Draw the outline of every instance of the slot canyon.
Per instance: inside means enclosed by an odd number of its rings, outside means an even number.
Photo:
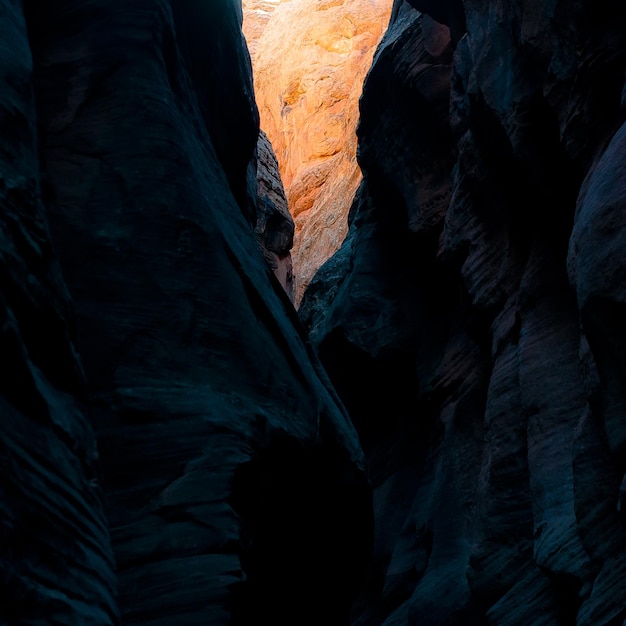
[[[15,626],[626,626],[626,4],[618,0],[262,0],[0,0],[0,298],[4,308],[0,338],[0,625]]]

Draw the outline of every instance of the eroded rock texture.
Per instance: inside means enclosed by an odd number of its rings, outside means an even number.
[[[117,624],[114,588],[118,587],[121,619],[127,625],[346,623],[353,590],[364,570],[370,533],[371,501],[362,470],[362,454],[354,431],[295,320],[293,307],[263,259],[254,231],[258,193],[254,154],[259,130],[249,59],[241,31],[241,3],[150,0],[0,2],[1,129],[0,176],[3,324],[0,474],[1,583],[0,619],[11,624]],[[97,437],[107,516],[105,524],[95,466],[95,445],[85,405]],[[73,342],[69,292],[75,309],[77,337]],[[283,253],[280,226],[270,238]],[[85,369],[86,386],[73,348],[75,344]],[[52,250],[58,255],[67,290]],[[116,572],[108,543],[109,526]]]
[[[3,2],[0,26],[0,280],[1,327],[0,334],[0,414],[0,624],[117,624],[114,566],[98,477],[95,440],[85,409],[85,383],[74,347],[72,319],[68,293],[51,247],[46,213],[41,202],[35,107],[32,91],[33,67],[21,2]]]
[[[277,159],[270,142],[264,132],[260,131],[257,146],[257,182],[258,186],[257,197],[258,204],[257,209],[255,231],[267,263],[284,289],[291,301],[294,301],[294,281],[291,252],[293,246],[294,228],[294,221],[289,211],[288,204],[280,175]]]
[[[248,47],[250,55],[254,59],[256,55],[258,42],[261,37],[274,10],[281,0],[242,0],[243,15],[244,17],[242,27],[247,40]]]
[[[352,208],[349,234],[340,251],[320,270],[305,295],[300,313],[361,436],[375,493],[376,539],[369,583],[354,608],[353,625],[623,625],[626,615],[624,492],[626,417],[626,196],[624,83],[626,60],[626,7],[614,2],[609,11],[587,2],[398,1],[394,5],[390,28],[377,51],[364,88],[359,129],[359,160],[365,176]]]
[[[356,126],[358,119],[358,98],[376,46],[388,22],[392,0],[291,0],[278,3],[244,1],[246,35],[251,44],[255,77],[255,89],[261,117],[261,126],[268,135],[276,152],[290,209],[295,221],[293,256],[297,302],[317,269],[340,245],[347,231],[347,215],[361,176],[356,160]]]

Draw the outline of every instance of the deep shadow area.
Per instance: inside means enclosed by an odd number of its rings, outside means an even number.
[[[233,626],[267,623],[275,625],[348,625],[351,603],[363,581],[371,550],[373,531],[371,493],[369,486],[339,446],[328,443],[306,447],[291,437],[284,435],[276,438],[250,462],[240,467],[235,476],[232,502],[242,521],[242,542],[241,559],[246,581],[233,591]]]

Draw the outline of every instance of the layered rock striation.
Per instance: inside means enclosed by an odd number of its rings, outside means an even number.
[[[583,2],[497,2],[398,0],[394,4],[390,27],[376,53],[361,99],[358,155],[364,178],[351,209],[349,233],[340,250],[320,269],[306,293],[299,312],[361,436],[374,493],[376,536],[369,581],[353,611],[353,625],[372,625],[542,624],[617,625],[626,619],[624,496],[626,405],[626,272],[626,179],[624,175],[626,9],[613,5],[611,11]]]
[[[255,153],[259,129],[249,58],[241,31],[241,4],[232,0],[217,3],[161,0],[24,3],[7,0],[0,4],[1,129],[0,172],[3,326],[0,450],[0,564],[2,580],[0,622],[13,624],[132,625],[346,623],[351,596],[364,569],[370,538],[371,505],[357,435],[295,319],[292,304],[264,260],[258,239],[282,260],[288,237],[272,180],[262,195],[269,205],[260,212]]]
[[[295,234],[292,254],[295,270],[296,302],[300,301],[303,291],[316,270],[340,245],[347,231],[347,214],[361,177],[356,158],[356,126],[358,119],[358,102],[364,77],[370,65],[374,50],[387,24],[392,0],[330,0],[291,0],[287,2],[244,2],[245,19],[244,28],[251,46],[255,87],[263,129],[267,134],[276,152],[290,210],[295,220]]]
[[[33,64],[21,2],[3,2],[0,29],[0,298],[1,309],[0,352],[1,373],[0,391],[0,624],[118,624],[114,563],[104,511],[94,432],[89,422],[84,375],[75,348],[74,322],[69,295],[50,241],[48,217],[41,198],[42,182],[37,146],[37,116],[33,90]]]

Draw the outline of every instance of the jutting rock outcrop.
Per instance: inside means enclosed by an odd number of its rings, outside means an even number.
[[[347,231],[347,214],[361,177],[356,160],[356,126],[358,119],[358,102],[364,77],[370,65],[375,48],[387,24],[392,0],[291,0],[287,2],[273,3],[243,2],[246,15],[244,27],[251,45],[256,95],[263,129],[267,134],[276,152],[290,210],[295,220],[295,235],[292,253],[296,286],[296,302],[300,301],[303,291],[316,270],[340,245]]]
[[[265,133],[261,129],[257,144],[257,204],[255,231],[266,261],[290,299],[294,301],[294,281],[291,251],[293,246],[294,228],[294,222],[289,210],[282,182],[276,157],[272,147]]]
[[[364,178],[351,209],[349,233],[340,250],[320,269],[306,293],[299,313],[359,431],[374,492],[376,537],[368,584],[353,610],[353,625],[621,625],[626,619],[626,529],[624,525],[626,414],[626,225],[625,130],[626,6],[564,1],[499,2],[399,0],[394,4],[390,27],[376,53],[362,96],[358,155]]]
[[[371,533],[371,497],[362,469],[362,454],[354,429],[302,333],[289,300],[264,260],[255,232],[259,192],[255,157],[259,128],[249,57],[241,34],[241,3],[146,0],[17,2],[6,0],[0,3],[1,130],[0,181],[2,256],[0,293],[3,301],[0,474],[1,587],[0,620],[8,624],[131,625],[346,623],[352,595],[365,568]],[[265,229],[275,250],[282,255],[281,229]]]

